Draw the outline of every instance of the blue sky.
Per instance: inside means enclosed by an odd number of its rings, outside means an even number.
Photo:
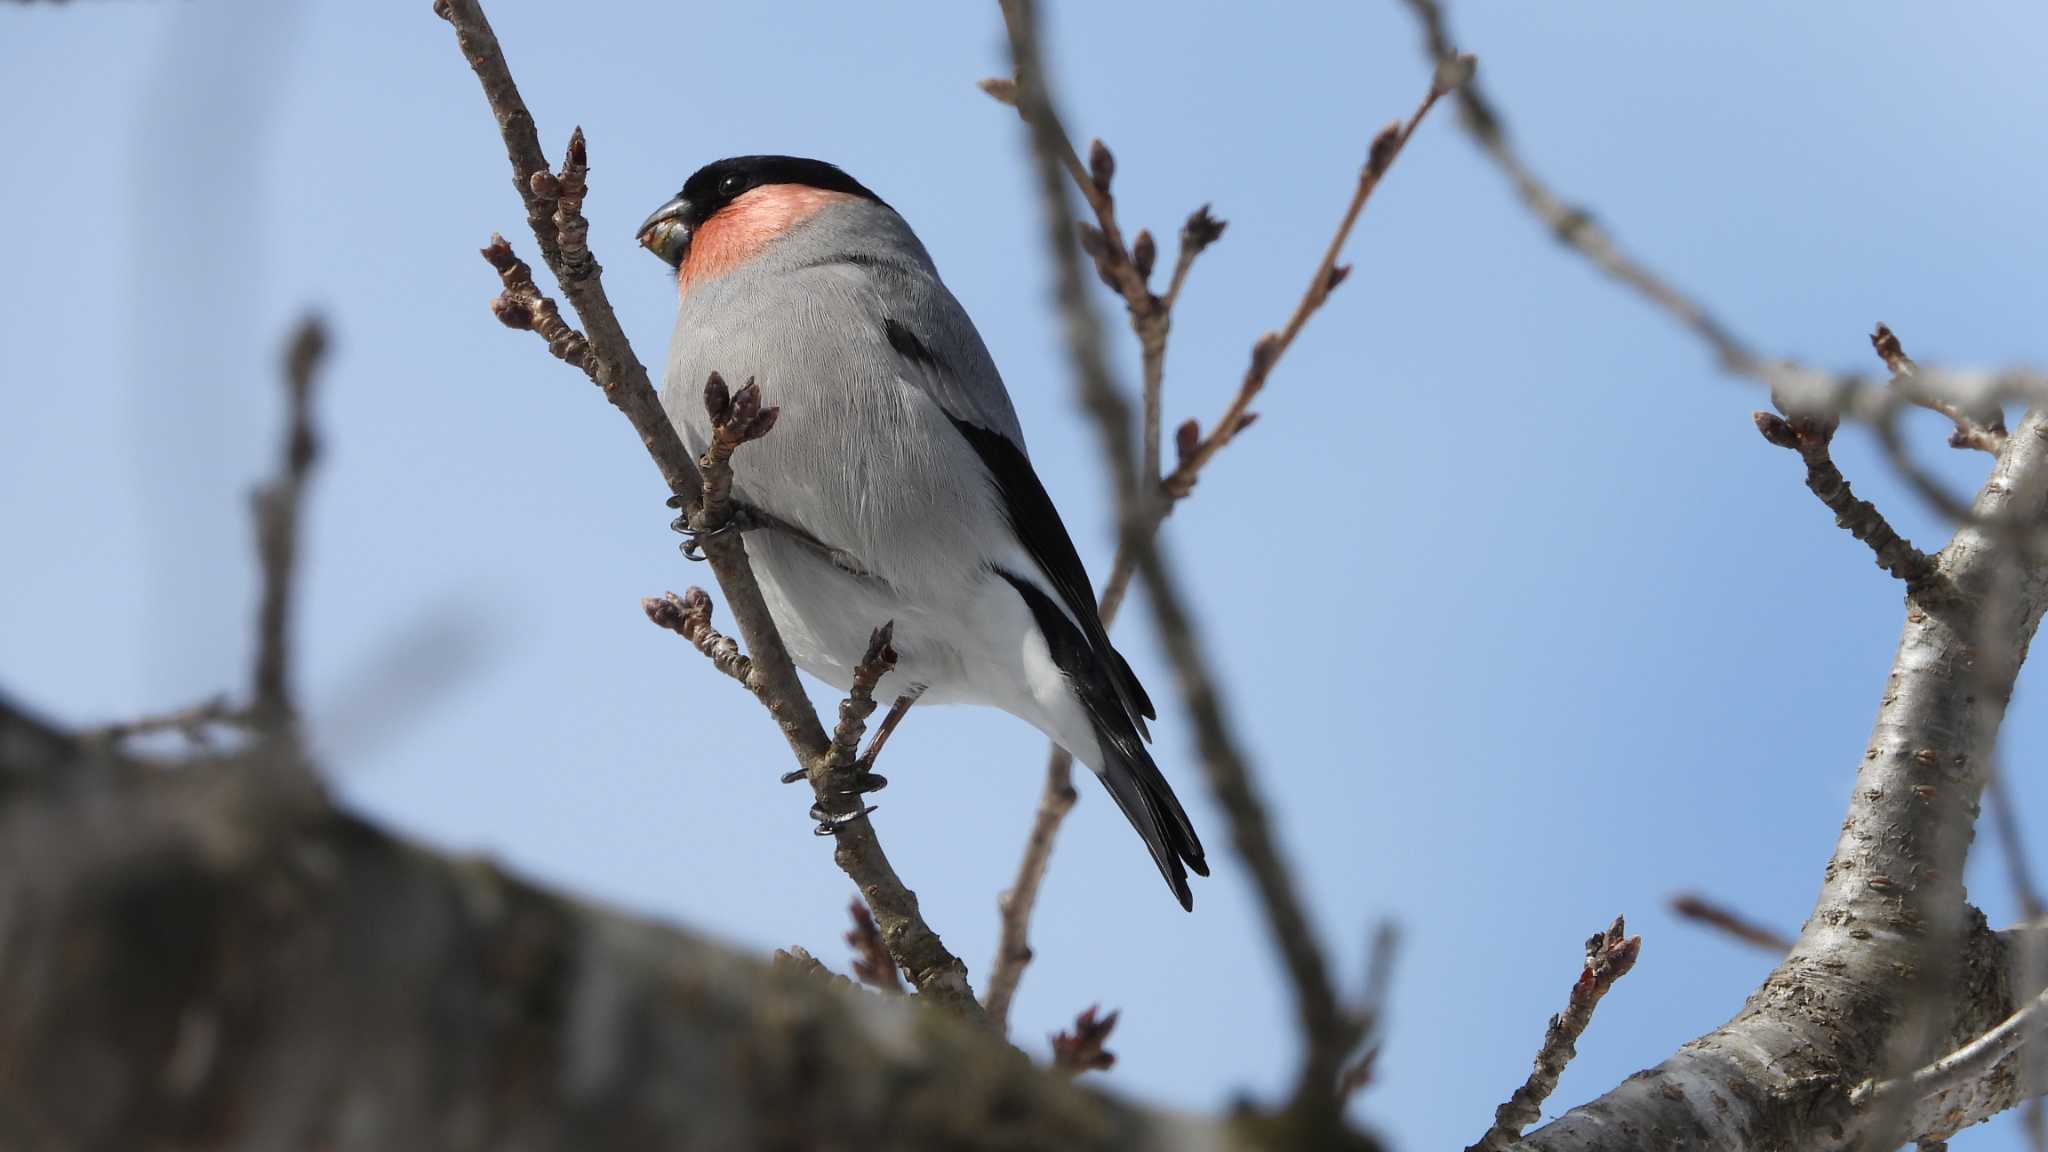
[[[433,845],[491,854],[548,883],[762,949],[800,942],[837,965],[849,886],[810,832],[773,724],[683,644],[643,621],[638,598],[709,577],[677,558],[658,479],[626,426],[579,377],[489,316],[494,280],[475,252],[496,229],[531,249],[483,98],[429,4],[193,3],[9,7],[0,41],[0,120],[20,170],[0,188],[15,272],[0,285],[0,512],[11,556],[0,604],[0,685],[64,719],[86,723],[184,703],[244,675],[253,590],[245,491],[270,465],[279,414],[274,362],[292,318],[317,306],[337,338],[319,405],[328,448],[310,507],[300,677],[331,774],[349,803]],[[1409,1149],[1463,1144],[1520,1077],[1592,931],[1625,912],[1645,951],[1583,1040],[1551,1111],[1579,1102],[1731,1015],[1771,962],[1669,916],[1670,893],[1700,888],[1788,931],[1805,915],[1837,827],[1896,639],[1902,593],[1801,487],[1796,461],[1754,433],[1755,391],[1718,375],[1700,347],[1547,240],[1445,114],[1426,125],[1372,203],[1347,254],[1357,269],[1274,375],[1258,426],[1219,458],[1167,527],[1290,853],[1353,988],[1377,917],[1404,930],[1383,1075],[1359,1111]],[[1882,318],[1922,361],[2048,361],[2039,331],[2048,89],[2035,82],[2048,16],[2030,5],[1742,4],[1704,6],[1464,4],[1452,18],[1536,168],[1769,352],[1869,370],[1866,332]],[[552,153],[579,122],[591,136],[593,241],[643,361],[660,363],[673,302],[660,265],[631,246],[630,229],[706,159],[781,150],[839,161],[912,220],[1002,365],[1043,478],[1098,577],[1111,540],[1104,480],[1063,371],[1016,119],[972,88],[1004,65],[994,4],[593,4],[572,20],[547,4],[499,0],[490,11]],[[1224,3],[1053,4],[1051,49],[1070,127],[1116,147],[1123,220],[1168,235],[1203,201],[1231,224],[1186,291],[1169,357],[1168,414],[1212,419],[1233,391],[1253,337],[1283,321],[1337,217],[1373,132],[1412,107],[1428,78],[1408,15],[1393,2],[1243,7]],[[1284,1086],[1294,1052],[1285,995],[1241,870],[1226,850],[1185,916],[1099,789],[1086,782],[1049,878],[1015,1030],[1030,1045],[1094,1001],[1124,1010],[1109,1087],[1182,1107]],[[1029,728],[994,711],[919,711],[890,745],[879,833],[945,940],[982,976],[1045,756]],[[1117,636],[1162,705],[1156,753],[1212,844],[1226,844],[1142,612]],[[2024,818],[2047,812],[2039,674],[2025,677],[2006,732]],[[1850,432],[1837,459],[1916,543],[1945,538]],[[1994,923],[2012,915],[1988,833],[1970,875]],[[1968,484],[1976,461],[1948,460],[1934,421],[1918,425],[1924,452]],[[1971,1152],[2019,1147],[2004,1121],[1956,1141]]]

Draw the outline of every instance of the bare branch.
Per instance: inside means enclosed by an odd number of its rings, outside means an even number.
[[[753,575],[740,531],[720,531],[728,514],[714,505],[708,520],[697,505],[718,493],[705,481],[663,409],[645,369],[634,354],[604,292],[600,267],[584,245],[587,229],[580,212],[588,166],[586,145],[580,129],[573,134],[561,173],[549,172],[532,121],[478,0],[435,0],[434,11],[447,20],[498,121],[529,224],[546,262],[584,327],[595,383],[632,424],[686,518],[694,526],[741,633],[749,659],[748,686],[768,705],[799,764],[810,771],[819,803],[825,805],[824,774],[814,769],[830,756],[829,740],[805,693]],[[861,889],[893,954],[921,994],[973,1019],[982,1016],[961,963],[922,919],[915,896],[896,875],[864,815],[834,828],[835,861]]]
[[[300,512],[308,477],[319,448],[311,417],[311,389],[327,347],[326,329],[316,316],[302,320],[291,341],[286,358],[287,432],[277,477],[257,491],[254,501],[257,543],[262,575],[257,625],[258,642],[249,713],[260,726],[275,728],[290,724],[297,718],[290,691],[292,593],[295,584]]]
[[[1895,422],[1898,396],[1948,415],[1959,425],[1951,444],[1994,451],[2003,427],[1998,405],[2001,399],[2019,399],[2033,405],[2048,400],[2048,373],[2022,368],[1992,374],[1926,369],[1904,362],[1910,373],[1885,391],[1875,405],[1858,401],[1873,390],[1855,375],[1818,371],[1793,361],[1768,359],[1695,298],[1626,253],[1584,208],[1565,201],[1537,178],[1512,145],[1498,108],[1476,83],[1466,83],[1458,91],[1461,122],[1482,152],[1505,174],[1528,210],[1561,242],[1675,321],[1709,347],[1722,370],[1766,386],[1782,410],[1854,415],[1872,422],[1892,463],[1936,507],[1959,521],[1967,514],[1967,501],[1955,498],[1912,461],[1901,445]],[[1457,57],[1440,0],[1405,0],[1422,25],[1426,52],[1439,69]]]
[[[490,305],[494,314],[507,328],[534,331],[543,338],[551,354],[586,373],[596,382],[597,366],[584,336],[562,318],[555,302],[539,289],[533,279],[530,266],[518,258],[511,246],[502,236],[494,233],[491,244],[482,250],[482,255],[500,275],[503,291]]]
[[[1390,125],[1375,141],[1347,209],[1282,334],[1263,337],[1246,380],[1208,437],[1201,436],[1199,422],[1187,420],[1176,429],[1176,467],[1170,476],[1162,472],[1163,372],[1173,308],[1198,255],[1221,238],[1226,226],[1205,204],[1190,215],[1180,230],[1179,252],[1164,296],[1151,294],[1148,283],[1157,251],[1149,232],[1141,231],[1128,252],[1123,246],[1113,196],[1114,156],[1101,140],[1094,141],[1085,167],[1054,111],[1046,111],[1048,144],[1095,216],[1095,225],[1079,224],[1080,246],[1093,258],[1099,280],[1123,297],[1142,356],[1142,457],[1134,481],[1147,532],[1154,532],[1175,503],[1189,495],[1202,468],[1226,444],[1253,424],[1258,416],[1246,409],[1285,349],[1350,270],[1335,263],[1367,199],[1429,108],[1446,92],[1469,79],[1474,61],[1464,56],[1440,71],[1416,113],[1404,124]],[[1028,928],[1058,830],[1075,801],[1069,754],[1056,746],[1050,750],[1044,785],[1015,879],[999,899],[1001,934],[986,1001],[995,1020],[1004,1022],[1023,968],[1032,960]],[[1113,622],[1137,569],[1132,551],[1120,542],[1100,598],[1099,614],[1106,627]],[[982,80],[982,90],[1006,106],[1020,107],[1015,79]]]
[[[1047,245],[1056,262],[1059,309],[1082,403],[1095,422],[1117,493],[1120,546],[1133,556],[1137,575],[1145,580],[1156,623],[1181,684],[1184,704],[1194,723],[1205,772],[1230,825],[1235,846],[1255,881],[1271,935],[1289,973],[1306,1051],[1293,1105],[1306,1125],[1326,1132],[1342,1126],[1334,1094],[1341,1066],[1356,1037],[1356,1021],[1342,1007],[1331,982],[1326,961],[1289,869],[1274,842],[1268,817],[1249,768],[1226,721],[1210,668],[1174,577],[1156,550],[1144,503],[1136,497],[1139,460],[1131,442],[1131,409],[1111,378],[1100,328],[1087,303],[1078,255],[1068,238],[1069,213],[1062,173],[1063,139],[1048,95],[1030,0],[1003,0],[1015,67],[1018,105],[1029,128]]]
[[[1753,415],[1759,431],[1771,444],[1797,452],[1806,466],[1806,485],[1836,516],[1837,524],[1871,547],[1879,566],[1906,583],[1910,591],[1925,592],[1936,576],[1935,562],[1898,534],[1872,503],[1858,499],[1831,458],[1830,446],[1837,424],[1833,417],[1796,416],[1789,420],[1771,413],[1758,412]]]
[[[1932,972],[1955,999],[1935,1006],[1930,1032],[1945,1044],[1965,1045],[2020,1008],[2013,942],[1990,934],[1962,899],[1961,875],[1996,733],[2025,652],[2048,605],[2048,559],[1999,526],[2048,521],[2048,412],[2036,410],[2013,431],[1968,520],[1940,555],[1945,594],[1932,604],[1909,596],[1899,648],[1856,779],[1846,820],[1811,914],[1792,949],[1736,1019],[1688,1044],[1657,1066],[1524,1138],[1528,1149],[1616,1152],[1642,1146],[1631,1133],[1686,1132],[1696,1146],[1730,1150],[1796,1147],[1814,1152],[1864,1145],[1870,1119],[1848,1103],[1854,1084],[1887,1077],[1892,1042],[1919,1010],[1915,997],[1925,981],[1900,974]],[[2018,1078],[1991,1075],[1913,1103],[1889,1133],[1935,1141],[2019,1102]]]
[[[737,642],[718,632],[712,624],[713,604],[707,593],[693,585],[680,597],[671,592],[641,600],[643,609],[652,623],[681,635],[711,661],[717,669],[744,685],[752,686],[750,661],[739,649]]]
[[[1746,944],[1781,956],[1792,948],[1792,941],[1776,930],[1757,923],[1703,896],[1693,893],[1681,893],[1670,898],[1669,907],[1673,913],[1684,919],[1713,928]]]
[[[235,705],[224,695],[218,695],[193,705],[167,712],[151,714],[106,724],[80,732],[80,740],[104,744],[114,744],[134,736],[166,731],[176,731],[193,744],[204,744],[210,730],[216,727],[248,728],[253,725],[249,709]]]
[[[1024,970],[1034,957],[1027,932],[1060,825],[1079,799],[1072,783],[1072,756],[1063,748],[1053,746],[1039,800],[1015,878],[998,899],[1000,922],[998,950],[985,987],[985,1005],[991,1020],[1000,1025],[1005,1023]]]
[[[1376,187],[1427,114],[1443,96],[1468,84],[1476,64],[1471,56],[1454,57],[1433,78],[1429,89],[1407,121],[1389,124],[1374,139],[1348,205],[1296,307],[1278,332],[1269,332],[1254,342],[1249,365],[1236,395],[1192,451],[1184,453],[1175,470],[1163,480],[1167,493],[1176,500],[1188,494],[1206,463],[1248,425],[1249,407],[1276,365],[1311,318],[1350,272],[1350,266],[1338,264],[1345,242]]]
[[[1873,348],[1892,373],[1892,388],[1912,402],[1948,417],[1956,425],[1949,442],[1952,447],[1973,449],[1997,455],[2004,445],[2007,435],[2003,413],[1995,403],[1982,411],[1966,411],[1963,405],[1928,390],[1921,381],[1918,366],[1905,354],[1899,338],[1881,321],[1876,326],[1871,338]]]
[[[1576,1042],[1590,1023],[1595,1008],[1613,984],[1631,969],[1640,951],[1641,937],[1626,937],[1624,920],[1619,916],[1607,930],[1588,938],[1583,970],[1572,986],[1564,1013],[1551,1017],[1530,1076],[1497,1111],[1492,1128],[1465,1152],[1502,1152],[1512,1146],[1524,1129],[1541,1117],[1542,1105],[1554,1089],[1568,1062],[1576,1056]]]
[[[1866,1080],[1850,1093],[1850,1103],[1858,1108],[1871,1107],[1896,1098],[1919,1100],[1985,1075],[1996,1064],[2038,1034],[2038,1023],[2048,1002],[2048,990],[2043,990],[2016,1012],[1983,1035],[1904,1078],[1881,1082]]]
[[[856,764],[857,771],[862,774],[872,773],[873,767],[891,735],[922,694],[923,688],[915,688],[909,692],[898,696]]]
[[[1376,1072],[1378,1058],[1383,1046],[1386,1012],[1391,987],[1393,964],[1399,941],[1398,931],[1392,920],[1382,920],[1373,933],[1366,972],[1365,989],[1359,1013],[1359,1048],[1341,1072],[1336,1093],[1340,1101],[1346,1101],[1370,1085]]]

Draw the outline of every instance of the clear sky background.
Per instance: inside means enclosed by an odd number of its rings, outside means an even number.
[[[0,10],[0,122],[14,167],[0,188],[11,275],[0,281],[0,686],[67,722],[117,719],[241,683],[252,638],[248,487],[271,467],[280,415],[274,363],[293,317],[317,306],[337,337],[319,403],[327,450],[311,501],[299,674],[329,771],[349,804],[435,846],[492,854],[538,880],[761,949],[800,942],[839,967],[849,887],[810,828],[774,725],[682,642],[644,622],[638,598],[709,577],[677,557],[659,480],[627,426],[580,377],[489,316],[495,280],[476,252],[496,229],[533,251],[484,99],[430,3],[193,2],[41,5]],[[1521,1077],[1593,931],[1621,912],[1646,940],[1640,964],[1603,1006],[1549,1110],[1575,1105],[1732,1015],[1772,960],[1672,918],[1668,895],[1699,888],[1789,932],[1803,920],[1835,836],[1900,627],[1901,591],[1802,488],[1797,461],[1754,432],[1755,390],[1718,375],[1703,349],[1549,241],[1445,113],[1426,125],[1374,200],[1347,253],[1357,269],[1274,375],[1259,425],[1218,459],[1167,526],[1284,839],[1351,988],[1379,916],[1403,928],[1387,1050],[1359,1113],[1411,1150],[1463,1145]],[[1881,318],[1926,362],[2043,361],[2048,12],[2034,5],[1492,3],[1451,14],[1536,168],[1769,352],[1873,371],[1865,334]],[[707,159],[766,150],[833,158],[906,213],[1001,363],[1043,477],[1098,578],[1111,540],[1105,482],[1064,373],[1017,120],[972,87],[1005,63],[994,2],[907,4],[540,3],[498,0],[489,7],[551,154],[579,122],[591,135],[593,243],[642,360],[660,364],[673,310],[664,268],[631,245],[631,228]],[[1203,201],[1231,223],[1186,290],[1169,358],[1169,415],[1213,418],[1237,384],[1253,337],[1284,320],[1336,220],[1373,132],[1414,105],[1428,79],[1415,28],[1397,3],[1161,3],[1052,4],[1052,54],[1070,127],[1116,146],[1123,220],[1168,235]],[[1090,781],[1057,849],[1014,1025],[1030,1047],[1091,1002],[1124,1010],[1109,1088],[1192,1108],[1280,1090],[1294,1064],[1288,1000],[1142,611],[1116,632],[1161,707],[1156,754],[1212,846],[1216,873],[1183,915],[1114,808]],[[878,830],[929,918],[980,979],[1041,776],[1043,741],[999,712],[918,711],[889,746]],[[2039,669],[2023,678],[2007,733],[2024,818],[2048,814]],[[1866,435],[1845,433],[1837,459],[1916,543],[1946,536],[1883,472]],[[1971,867],[1972,894],[1999,923],[2013,912],[1988,832]],[[1923,452],[1974,485],[1981,460],[1952,459],[1933,420],[1917,425]],[[1957,1140],[1969,1152],[2019,1147],[2008,1119]]]

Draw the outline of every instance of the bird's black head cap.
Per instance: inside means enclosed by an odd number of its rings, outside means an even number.
[[[689,205],[690,225],[699,224],[751,189],[772,185],[798,185],[851,195],[880,204],[878,196],[837,166],[821,160],[782,155],[748,155],[719,160],[703,166],[686,181],[678,197]]]

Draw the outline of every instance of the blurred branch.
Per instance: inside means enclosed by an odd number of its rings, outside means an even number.
[[[1164,296],[1152,293],[1149,282],[1156,258],[1156,241],[1143,229],[1127,248],[1116,214],[1114,153],[1099,139],[1092,142],[1085,166],[1054,109],[1044,107],[1047,146],[1090,208],[1096,222],[1077,224],[1080,246],[1093,261],[1098,278],[1123,298],[1142,358],[1142,459],[1131,482],[1142,533],[1153,534],[1175,505],[1190,494],[1204,466],[1257,418],[1248,408],[1281,356],[1351,270],[1338,262],[1347,239],[1375,188],[1429,110],[1446,92],[1469,79],[1477,63],[1461,56],[1440,69],[1417,109],[1407,120],[1390,124],[1375,138],[1345,211],[1299,302],[1280,332],[1269,332],[1255,342],[1250,365],[1239,389],[1206,437],[1195,419],[1179,425],[1175,439],[1177,463],[1170,475],[1161,471],[1164,362],[1173,309],[1197,256],[1221,237],[1226,227],[1204,204],[1187,218],[1180,231],[1178,255]],[[998,953],[986,988],[990,1016],[1004,1022],[1024,967],[1033,959],[1027,932],[1059,828],[1075,803],[1070,754],[1055,745],[1050,751],[1045,781],[1014,881],[999,899],[1001,930]],[[1136,555],[1121,537],[1098,607],[1105,627],[1114,621],[1136,569]],[[982,91],[1027,117],[1014,78],[983,80]]]
[[[121,758],[36,724],[0,701],[0,956],[0,1142],[11,1148],[204,1148],[235,1152],[331,1145],[393,1149],[842,1148],[881,1152],[1054,1148],[1079,1152],[1250,1152],[1256,1145],[1230,1120],[1147,1111],[1039,1068],[983,1029],[830,979],[799,949],[772,964],[522,882],[475,856],[447,856],[390,836],[301,786],[284,741],[252,742],[236,753],[164,765]]]
[[[1850,1104],[1864,1109],[1893,1098],[1922,1099],[1981,1077],[2039,1032],[2036,1023],[2044,1014],[2044,1007],[2048,1007],[2048,990],[2042,990],[2017,1011],[1984,1034],[1904,1078],[1882,1082],[1866,1081],[1850,1092]]]
[[[1949,440],[1951,447],[1975,449],[1997,456],[2008,436],[2002,410],[1995,404],[1978,411],[1966,410],[1963,405],[1925,389],[1921,382],[1918,367],[1905,353],[1898,337],[1881,321],[1876,325],[1871,341],[1874,349],[1892,373],[1892,388],[1912,402],[1948,417],[1956,427]]]
[[[1476,82],[1458,88],[1459,120],[1485,156],[1509,179],[1522,203],[1557,240],[1664,313],[1710,348],[1723,371],[1750,379],[1770,389],[1775,400],[1794,393],[1807,399],[1794,407],[1807,412],[1823,401],[1834,415],[1872,420],[1895,411],[1887,397],[1874,405],[1858,402],[1870,385],[1854,375],[1822,372],[1791,361],[1768,359],[1700,301],[1629,254],[1596,221],[1588,209],[1564,200],[1539,178],[1514,147],[1497,105]],[[1992,450],[2003,421],[1986,399],[1987,392],[2032,403],[2048,400],[2048,374],[2020,367],[1991,375],[1951,370],[1923,370],[1915,366],[1906,387],[1885,390],[1953,417],[1959,428],[1952,445]],[[1458,55],[1441,0],[1404,0],[1421,24],[1426,54],[1440,68]],[[1961,503],[1929,497],[1953,515]],[[1925,492],[1933,482],[1922,473],[1914,481]]]
[[[1640,952],[1641,937],[1626,937],[1624,919],[1619,916],[1605,932],[1593,934],[1586,943],[1583,969],[1570,991],[1565,1012],[1551,1017],[1529,1078],[1497,1110],[1493,1127],[1465,1152],[1502,1152],[1513,1144],[1524,1128],[1541,1118],[1542,1104],[1555,1089],[1560,1076],[1576,1052],[1576,1042],[1590,1023],[1595,1008],[1614,983],[1632,968]]]
[[[1358,1049],[1340,1073],[1337,1095],[1340,1101],[1346,1101],[1370,1085],[1376,1072],[1378,1059],[1383,1046],[1388,1003],[1390,998],[1393,964],[1399,941],[1398,929],[1392,920],[1381,920],[1373,933],[1367,966],[1363,997],[1360,1004]]]
[[[309,478],[319,451],[311,404],[313,385],[329,344],[325,328],[318,316],[308,315],[296,325],[282,365],[286,418],[276,474],[253,492],[252,505],[260,584],[249,698],[239,705],[223,694],[177,710],[119,721],[80,733],[83,740],[110,745],[134,736],[163,731],[177,731],[192,743],[202,743],[211,729],[222,727],[283,735],[296,742],[298,715],[291,693],[292,618],[298,571],[299,526]]]
[[[291,340],[284,368],[287,404],[287,432],[276,478],[257,492],[255,499],[256,530],[262,577],[258,614],[258,642],[249,712],[259,725],[277,727],[294,722],[296,714],[289,687],[292,600],[296,577],[300,514],[308,477],[319,450],[311,415],[311,394],[314,378],[327,349],[327,333],[317,316],[302,319]]]
[[[1251,873],[1271,935],[1290,977],[1305,1052],[1291,1112],[1308,1131],[1327,1135],[1343,1128],[1336,1092],[1343,1061],[1357,1038],[1357,1019],[1341,1003],[1330,979],[1328,965],[1290,870],[1280,852],[1250,769],[1230,731],[1207,659],[1172,572],[1158,552],[1139,484],[1141,462],[1133,444],[1131,408],[1111,377],[1101,330],[1086,298],[1079,257],[1069,233],[1071,219],[1064,180],[1064,136],[1055,113],[1037,43],[1035,17],[1031,0],[1002,0],[1015,70],[1017,105],[1029,129],[1046,243],[1056,263],[1059,311],[1082,405],[1096,424],[1117,494],[1120,547],[1131,554],[1138,577],[1144,580],[1157,627],[1180,681],[1184,704],[1193,721],[1205,771],[1229,824],[1236,849]],[[1382,147],[1368,166],[1384,169],[1397,148]]]
[[[634,354],[605,294],[600,266],[585,244],[588,226],[581,213],[588,171],[587,147],[580,128],[573,133],[560,172],[549,171],[532,119],[518,92],[498,42],[477,0],[435,0],[434,12],[448,20],[497,120],[533,235],[545,261],[583,326],[585,368],[610,402],[629,419],[700,540],[746,645],[748,686],[773,714],[799,764],[809,771],[819,805],[828,804],[823,767],[830,755],[830,742],[805,693],[748,562],[741,532],[724,530],[716,475],[702,476],[663,409],[644,367]],[[896,958],[923,995],[971,1018],[982,1013],[968,984],[965,965],[949,953],[920,914],[915,895],[899,880],[864,815],[835,826],[835,860],[865,896]],[[550,338],[551,351],[567,340]],[[707,406],[715,399],[707,382]]]
[[[1781,956],[1792,948],[1792,941],[1774,929],[1762,925],[1700,895],[1692,893],[1682,893],[1670,898],[1669,905],[1671,911],[1681,918],[1713,928],[1746,944]]]

